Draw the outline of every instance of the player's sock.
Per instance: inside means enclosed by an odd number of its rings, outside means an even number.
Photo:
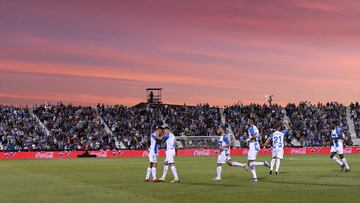
[[[347,161],[345,157],[342,159],[342,163],[345,164],[346,169],[350,169],[349,164],[348,165]]]
[[[146,178],[144,179],[148,180],[150,177],[150,175],[152,170],[149,166],[147,169]]]
[[[277,159],[276,164],[276,172],[278,172],[279,171],[280,163],[281,160],[279,159]]]
[[[165,178],[167,174],[169,166],[168,168],[168,165],[164,165],[163,173],[162,177]]]
[[[216,179],[217,177],[217,179],[221,179],[222,167],[220,166],[218,166],[216,171],[217,173]]]
[[[257,179],[256,168],[255,167],[251,167],[251,172],[253,176],[253,179]]]
[[[156,179],[156,168],[154,167],[150,170],[152,170],[152,173],[153,179]]]
[[[335,155],[332,159],[333,160],[339,164],[339,165],[343,165],[343,162],[339,160]]]
[[[265,166],[264,162],[251,162],[250,165],[250,167]]]
[[[232,162],[232,166],[239,167],[244,167],[244,164],[237,162]]]
[[[177,171],[175,166],[173,166],[175,165],[171,166],[171,169],[175,179],[178,179]]]
[[[276,159],[272,159],[271,161],[271,165],[270,169],[272,172],[275,164]]]

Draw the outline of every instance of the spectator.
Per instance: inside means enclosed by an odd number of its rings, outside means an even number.
[[[313,105],[308,102],[302,102],[297,106],[294,104],[287,104],[286,110],[291,122],[293,131],[291,132],[292,136],[296,137],[304,147],[313,146],[330,146],[330,138],[331,130],[330,125],[334,122],[338,123],[342,129],[346,137],[350,138],[349,128],[347,124],[346,115],[346,107],[341,104],[334,102],[324,104],[318,103],[317,105]]]
[[[55,105],[45,104],[31,109],[24,107],[0,106],[0,133],[2,150],[83,150],[87,145],[91,149],[115,149],[117,141],[121,142],[129,149],[147,149],[149,140],[148,136],[160,122],[170,125],[175,135],[184,137],[191,136],[216,136],[216,129],[221,123],[221,116],[219,107],[212,107],[208,104],[200,104],[195,106],[179,105],[150,105],[130,108],[122,105],[108,106],[98,104],[96,108],[88,106],[65,105],[60,102]],[[247,147],[246,139],[248,126],[247,121],[250,117],[254,117],[260,132],[260,144],[273,132],[273,126],[284,119],[286,113],[292,126],[292,131],[285,136],[285,146],[291,146],[292,139],[297,139],[303,147],[314,146],[325,146],[330,144],[330,124],[334,122],[339,123],[345,135],[349,138],[350,133],[346,117],[346,107],[341,104],[334,102],[314,105],[307,102],[302,102],[298,105],[289,104],[284,108],[277,104],[268,106],[256,104],[245,105],[241,104],[232,105],[224,108],[225,121],[230,127],[241,144],[241,147]],[[354,123],[357,136],[360,137],[360,105],[356,103],[350,106],[352,119]],[[195,145],[201,143],[205,146],[213,146],[217,140],[189,139],[187,146]]]
[[[265,105],[253,104],[247,105],[239,104],[229,106],[225,108],[224,113],[226,117],[226,121],[230,126],[235,136],[240,142],[242,147],[247,147],[246,139],[248,135],[247,130],[249,127],[247,122],[250,117],[255,118],[256,124],[260,131],[260,143],[265,142],[265,138],[270,135],[274,125],[282,120],[284,116],[282,112],[283,108],[277,104],[269,106]],[[290,144],[289,137],[285,137],[286,145]]]
[[[360,138],[360,109],[359,104],[357,101],[356,103],[352,103],[350,106],[351,114],[351,119],[353,120],[356,134],[357,137]]]
[[[4,151],[5,150],[13,151],[18,150],[47,150],[51,148],[52,141],[47,136],[45,130],[41,128],[35,117],[31,115],[29,108],[27,107],[22,108],[10,106],[0,106],[0,131],[1,143]]]
[[[54,105],[44,105],[37,107],[34,111],[50,132],[53,148],[55,150],[79,150],[84,149],[87,144],[90,149],[111,149],[115,148],[115,139],[110,134],[106,132],[104,126],[101,122],[100,117],[97,116],[96,110],[88,106],[74,106],[70,104],[66,106],[61,103]]]
[[[118,140],[123,142],[128,149],[142,149],[147,147],[147,137],[155,128],[158,123],[166,123],[172,127],[172,131],[177,135],[194,136],[206,136],[215,134],[215,128],[221,123],[221,118],[219,108],[211,107],[207,104],[199,105],[192,107],[184,105],[179,106],[173,105],[158,105],[153,107],[150,105],[145,107],[129,108],[121,105],[109,106],[99,105],[97,107],[100,114]]]

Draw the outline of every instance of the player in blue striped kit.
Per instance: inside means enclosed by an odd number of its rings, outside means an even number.
[[[153,180],[151,181],[155,182],[159,182],[159,181],[156,177],[157,160],[158,156],[158,150],[162,139],[164,134],[164,130],[163,127],[159,126],[158,126],[155,132],[150,135],[150,146],[148,150],[149,153],[148,154],[150,164],[147,170],[145,181],[148,182],[149,182],[150,176],[152,173]]]
[[[260,145],[258,140],[260,137],[260,133],[258,129],[255,125],[255,119],[253,118],[249,118],[248,123],[248,124],[250,127],[248,129],[248,136],[249,136],[247,140],[249,146],[248,157],[248,166],[250,167],[252,175],[253,175],[253,181],[256,182],[258,181],[256,171],[256,167],[261,166],[271,167],[267,161],[261,162],[256,162],[256,158],[259,150],[260,150]]]
[[[171,170],[173,174],[174,178],[171,182],[173,183],[178,182],[180,182],[180,180],[178,176],[176,166],[175,168],[174,158],[176,154],[176,139],[175,135],[171,132],[170,128],[167,124],[163,126],[164,130],[164,135],[165,133],[163,140],[165,142],[166,146],[166,158],[164,162],[164,168],[162,178],[161,176],[160,181],[165,181],[165,180],[169,166],[170,166]]]
[[[334,160],[336,162],[341,166],[341,170],[345,169],[346,172],[350,172],[350,167],[346,159],[343,154],[343,143],[345,139],[340,127],[336,127],[336,123],[334,123],[331,125],[331,129],[333,129],[331,133],[331,139],[332,143],[331,150],[330,159]],[[337,153],[338,155],[340,159],[339,159],[335,156]]]
[[[222,135],[221,136],[219,140],[219,146],[220,154],[218,155],[217,164],[217,171],[216,169],[217,174],[216,178],[215,178],[212,180],[219,181],[221,180],[222,166],[222,165],[226,163],[230,166],[239,167],[244,167],[245,170],[247,170],[247,166],[246,163],[233,162],[231,159],[230,154],[230,148],[231,144],[229,136],[226,133],[226,127],[224,126],[220,126],[218,130],[218,133]]]
[[[272,157],[270,169],[270,175],[272,175],[273,169],[276,163],[276,167],[275,174],[278,175],[280,166],[280,163],[283,158],[284,150],[284,137],[289,131],[290,127],[285,123],[286,130],[281,131],[282,125],[282,123],[277,123],[275,126],[275,132],[272,134],[270,136],[266,141],[264,145],[264,150],[266,147],[270,142],[272,139]]]

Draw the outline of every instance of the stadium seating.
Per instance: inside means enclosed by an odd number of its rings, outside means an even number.
[[[12,151],[17,150],[47,150],[51,149],[51,140],[49,140],[44,129],[42,129],[38,122],[36,118],[31,115],[29,108],[25,107],[21,108],[20,107],[6,106],[0,106],[0,128],[1,146],[2,150],[8,150]]]
[[[356,134],[357,138],[360,138],[360,108],[359,103],[354,103],[350,105],[351,113],[351,119],[353,120]]]
[[[287,114],[290,119],[292,126],[293,130],[290,134],[298,139],[303,147],[316,146],[330,146],[330,138],[329,133],[331,130],[329,125],[333,122],[337,122],[341,127],[346,137],[351,138],[349,133],[349,129],[346,118],[346,107],[343,105],[335,102],[324,104],[319,103],[315,105],[308,102],[301,102],[299,105],[289,104],[286,106],[286,110]]]
[[[264,143],[266,139],[271,133],[272,129],[277,122],[281,122],[284,116],[282,107],[274,104],[271,108],[266,105],[253,104],[247,105],[238,104],[229,106],[224,109],[224,114],[226,118],[226,123],[228,123],[233,131],[235,136],[240,142],[242,148],[247,146],[246,140],[247,134],[247,129],[248,127],[247,122],[250,117],[255,118],[256,124],[260,131],[261,137],[260,143]],[[290,141],[290,137],[286,135],[285,140],[287,146]]]
[[[50,138],[52,141],[52,146],[54,150],[77,150],[85,148],[86,145],[91,149],[111,149],[115,148],[115,138],[106,132],[97,114],[96,109],[88,106],[81,106],[65,105],[61,103],[54,105],[46,104],[35,108],[34,112],[44,124],[50,132]]]
[[[129,108],[120,105],[110,106],[98,105],[97,108],[101,116],[110,128],[117,139],[123,142],[128,149],[141,149],[146,148],[148,141],[148,135],[155,130],[156,125],[160,123],[165,123],[172,127],[174,134],[182,136],[201,136],[214,135],[215,133],[214,128],[218,127],[221,122],[221,117],[219,112],[219,108],[211,107],[206,104],[202,105],[193,106],[179,105],[165,105],[147,106],[135,108]]]
[[[285,138],[285,146],[292,146],[293,141],[297,140],[303,147],[312,146],[328,146],[330,141],[329,135],[330,131],[330,124],[334,121],[339,122],[346,136],[350,138],[346,115],[346,106],[336,103],[318,104],[314,105],[307,102],[302,102],[298,105],[292,104],[282,107],[276,104],[271,106],[255,104],[246,105],[238,104],[226,107],[222,110],[217,107],[212,107],[206,103],[195,106],[177,105],[146,105],[131,107],[120,105],[111,106],[99,105],[95,108],[88,106],[65,105],[61,103],[40,105],[33,108],[5,106],[0,106],[0,135],[2,140],[0,150],[20,150],[24,151],[31,150],[78,150],[86,148],[93,149],[117,149],[121,145],[128,149],[146,149],[148,145],[148,136],[159,123],[167,123],[172,129],[175,135],[183,137],[197,137],[216,136],[216,128],[223,122],[227,123],[241,147],[247,147],[246,139],[247,133],[247,118],[254,117],[261,134],[261,145],[271,133],[276,123],[288,118],[293,130]],[[360,136],[360,108],[358,103],[350,106],[352,119],[358,136]],[[351,140],[348,144],[352,145]]]

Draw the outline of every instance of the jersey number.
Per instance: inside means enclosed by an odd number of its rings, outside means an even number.
[[[282,145],[281,141],[279,137],[274,137],[274,145],[277,145],[282,146]]]

